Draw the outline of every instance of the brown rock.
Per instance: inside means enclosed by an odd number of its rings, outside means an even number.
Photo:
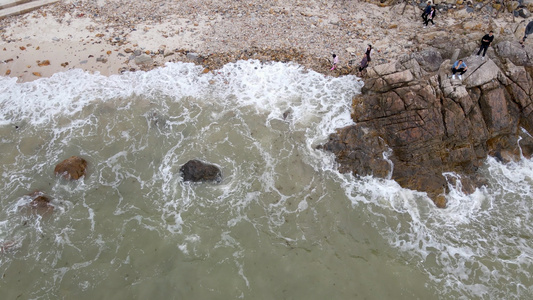
[[[50,61],[49,60],[46,60],[42,61],[37,61],[37,63],[39,67],[46,66],[50,65]]]
[[[440,66],[438,77],[427,73],[408,57],[402,61],[379,65],[369,69],[361,95],[354,97],[352,118],[356,124],[337,131],[322,148],[335,153],[340,171],[361,175],[371,174],[375,176],[393,178],[403,187],[427,192],[438,207],[446,207],[445,195],[448,187],[447,179],[442,174],[447,171],[461,173],[461,185],[450,183],[462,187],[463,192],[470,193],[484,182],[477,175],[477,170],[489,153],[504,163],[518,158],[521,153],[533,154],[533,138],[526,134],[521,135],[520,148],[518,144],[519,124],[529,130],[533,129],[533,101],[530,96],[533,90],[533,77],[528,69],[515,67],[510,62],[506,63],[508,78],[499,68],[500,64],[491,62],[472,64],[474,70],[471,78],[462,85],[452,84],[445,73],[449,68],[446,61]],[[381,157],[389,146],[392,150],[388,157],[394,167],[392,174],[386,172],[388,163]],[[438,68],[432,67],[425,69],[434,70]]]
[[[439,195],[438,195],[434,201],[437,207],[440,208],[446,208],[447,202],[445,195],[441,195],[443,194]]]
[[[11,70],[9,69],[7,69],[5,73],[6,77],[7,76],[11,74]]]
[[[32,74],[35,76],[40,77],[42,76],[40,72],[33,72]]]
[[[50,200],[47,196],[41,195],[39,195],[30,202],[30,206],[33,208],[45,208],[49,207]]]
[[[56,165],[54,172],[57,175],[63,176],[65,179],[69,179],[76,180],[85,175],[86,173],[87,162],[82,158],[75,156],[69,158]]]
[[[51,199],[42,192],[36,191],[29,195],[33,200],[27,205],[20,207],[20,211],[26,213],[33,214],[46,215],[52,213],[55,207],[50,203]]]

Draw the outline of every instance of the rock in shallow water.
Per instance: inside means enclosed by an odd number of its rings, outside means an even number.
[[[219,168],[214,165],[205,163],[198,160],[191,160],[184,164],[180,169],[184,181],[191,181],[195,182],[204,181],[210,181],[221,182],[221,172]]]
[[[87,161],[82,158],[75,156],[69,158],[56,165],[54,172],[57,175],[63,176],[65,179],[69,179],[76,180],[85,175],[86,173]]]

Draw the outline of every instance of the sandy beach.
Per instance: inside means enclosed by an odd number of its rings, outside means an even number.
[[[291,60],[325,74],[346,74],[352,72],[352,68],[343,70],[343,65],[352,67],[360,61],[368,43],[373,45],[373,64],[385,63],[399,55],[412,53],[429,46],[434,37],[448,36],[459,31],[474,43],[489,28],[496,31],[496,41],[519,36],[519,27],[525,21],[503,14],[498,19],[467,13],[465,8],[460,6],[436,19],[436,26],[424,29],[420,17],[420,9],[402,4],[382,8],[372,3],[345,1],[263,1],[259,3],[224,1],[153,1],[140,3],[118,0],[106,1],[61,1],[26,14],[0,19],[1,46],[0,75],[14,77],[23,82],[50,76],[55,73],[77,68],[106,75],[116,74],[127,71],[147,70],[171,62],[182,61],[202,64],[211,70],[231,61],[253,58],[264,60]],[[329,72],[329,60],[334,52],[340,57],[339,70]]]

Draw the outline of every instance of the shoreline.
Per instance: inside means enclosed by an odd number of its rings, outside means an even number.
[[[180,2],[180,7],[161,1],[138,4],[117,0],[86,3],[62,1],[22,15],[10,17],[0,20],[0,31],[2,38],[0,76],[16,77],[18,82],[26,82],[71,69],[80,69],[108,76],[126,71],[148,70],[163,66],[167,62],[192,62],[203,65],[208,70],[216,69],[229,62],[250,58],[268,61],[292,61],[321,73],[334,76],[352,74],[358,65],[368,44],[373,44],[372,65],[389,62],[402,54],[411,54],[429,46],[424,41],[450,35],[455,28],[470,28],[470,33],[480,35],[486,28],[500,26],[502,33],[509,24],[508,15],[485,23],[480,16],[466,21],[451,17],[459,15],[465,9],[443,15],[436,19],[437,26],[423,30],[416,7],[401,5],[382,7],[366,2],[343,3],[311,1],[315,6],[297,1],[266,1],[261,4],[236,5],[230,1],[220,0],[218,6],[210,7],[208,0]],[[339,68],[334,71],[329,71],[332,52],[340,57]],[[505,38],[500,34],[497,39]]]

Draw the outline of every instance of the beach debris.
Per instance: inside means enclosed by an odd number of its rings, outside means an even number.
[[[49,60],[45,60],[43,61],[37,61],[37,65],[40,67],[44,66],[48,66],[50,65],[50,61]]]
[[[193,61],[198,61],[199,57],[200,56],[196,53],[189,52],[189,54],[188,52],[186,56],[187,58],[188,59],[189,59]]]
[[[87,162],[86,160],[80,157],[76,156],[72,156],[56,165],[54,172],[57,176],[61,176],[66,179],[76,180],[85,175],[86,174]]]
[[[99,57],[95,60],[98,62],[105,63],[108,61],[107,58],[106,59],[103,55]]]
[[[199,160],[190,160],[179,169],[182,175],[184,181],[191,181],[195,182],[206,181],[211,181],[220,182],[222,178],[220,169],[216,166],[211,164],[205,163]]]
[[[39,72],[34,72],[32,73],[34,76],[41,77],[42,77],[42,74]]]
[[[11,74],[11,70],[9,69],[7,69],[5,73],[6,77],[7,76]]]

